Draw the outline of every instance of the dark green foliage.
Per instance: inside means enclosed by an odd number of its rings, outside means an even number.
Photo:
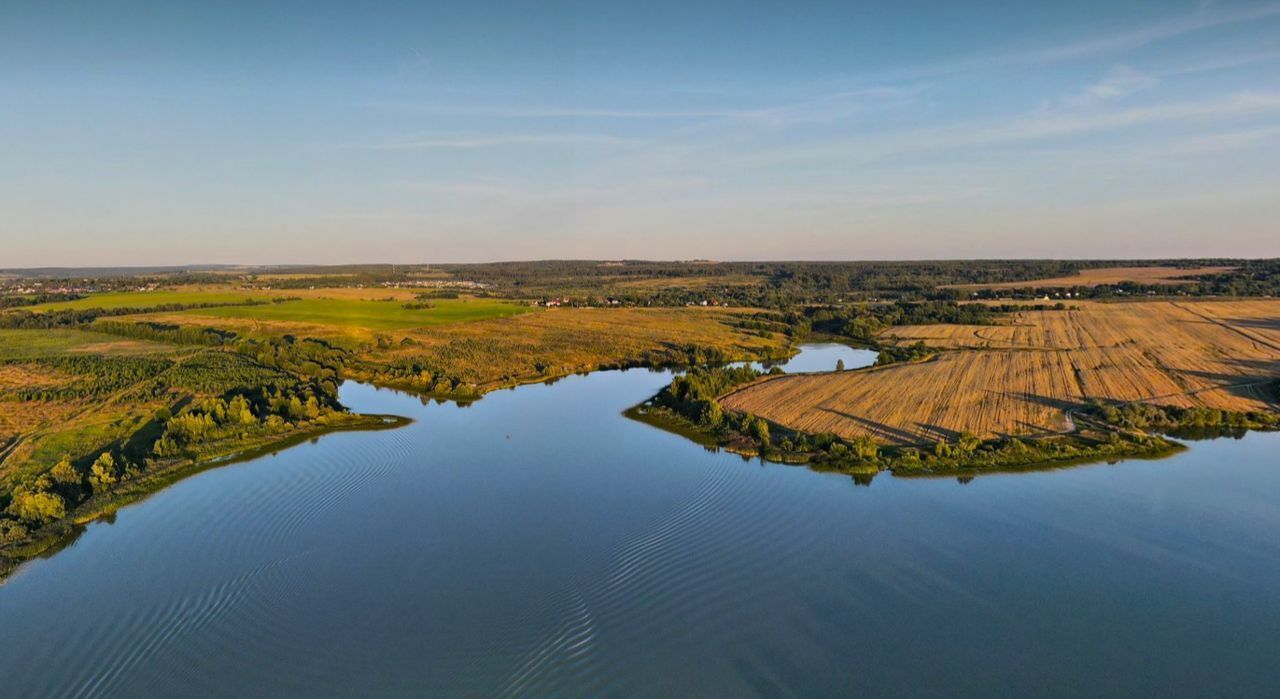
[[[657,401],[664,406],[675,408],[694,405],[702,401],[714,400],[734,387],[750,382],[764,374],[748,366],[734,367],[695,368],[684,374],[675,377],[670,385],[658,394]]]
[[[222,346],[253,361],[248,363],[215,353],[200,356],[189,373],[181,369],[173,380],[183,385],[198,386],[202,376],[208,377],[222,385],[229,379],[249,386],[260,379],[255,374],[264,366],[278,370],[270,379],[277,380],[281,372],[296,374],[309,380],[334,403],[341,374],[352,355],[349,351],[319,339],[305,338],[300,340],[290,335],[266,338],[240,338],[235,332],[150,322],[101,321],[92,326],[95,330],[119,336],[188,345]]]
[[[906,361],[917,361],[928,357],[937,352],[928,347],[921,341],[906,345],[888,345],[879,347],[875,364],[879,366]]]
[[[866,344],[874,344],[878,333],[892,326],[905,325],[950,324],[989,325],[1009,313],[1028,310],[1065,310],[1064,304],[1042,305],[959,303],[952,301],[928,301],[914,302],[900,301],[895,303],[808,307],[804,309],[804,318],[810,329],[845,336]]]
[[[1136,403],[1128,403],[1117,405],[1095,404],[1085,414],[1111,425],[1144,430],[1171,433],[1187,430],[1216,430],[1275,429],[1280,428],[1280,413],[1255,411],[1247,412],[1237,412],[1201,407],[1184,408]]]
[[[20,389],[16,392],[21,400],[58,400],[99,397],[106,396],[149,379],[155,378],[173,366],[173,362],[167,358],[145,356],[97,355],[86,355],[43,357],[34,359],[16,359],[0,361],[0,365],[9,364],[28,364],[46,368],[74,376],[75,380],[56,387]]]
[[[0,296],[0,309],[15,308],[40,304],[76,300],[84,297],[80,294],[68,293],[37,293],[31,294]]]
[[[195,326],[180,326],[175,324],[148,322],[109,321],[99,321],[92,328],[97,331],[130,338],[184,345],[198,345],[219,346],[237,337],[233,332]]]

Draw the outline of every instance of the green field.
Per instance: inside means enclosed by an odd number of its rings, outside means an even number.
[[[531,307],[485,299],[443,299],[433,300],[434,307],[425,309],[405,309],[402,301],[374,301],[343,299],[305,299],[257,306],[235,306],[187,310],[184,314],[210,317],[251,319],[269,322],[292,322],[319,325],[366,328],[372,330],[397,330],[511,316],[531,311]]]
[[[150,352],[170,351],[169,347],[139,340],[123,340],[116,336],[94,332],[69,329],[0,329],[0,360],[18,358],[34,358],[79,352],[109,345],[112,353],[127,353],[131,351]]]
[[[252,300],[269,301],[273,296],[260,292],[218,291],[183,291],[164,290],[149,292],[116,292],[93,294],[81,299],[42,304],[27,308],[34,311],[53,311],[75,309],[82,310],[86,309],[151,308],[164,305],[181,304],[202,304],[246,302]]]

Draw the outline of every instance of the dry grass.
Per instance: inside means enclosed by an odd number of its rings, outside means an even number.
[[[1133,282],[1146,284],[1172,285],[1190,283],[1184,278],[1189,276],[1222,273],[1232,271],[1235,267],[1209,267],[1185,268],[1154,266],[1145,267],[1118,267],[1086,269],[1073,276],[1034,280],[988,284],[974,284],[952,285],[948,288],[981,289],[1009,289],[1112,285],[1122,282]]]
[[[732,326],[738,311],[706,308],[613,308],[561,308],[507,318],[448,325],[406,333],[409,344],[397,350],[372,352],[368,357],[376,362],[415,357],[454,376],[485,387],[511,378],[522,380],[566,374],[645,357],[676,345],[695,345],[718,348],[732,356],[747,357],[780,352],[788,342],[780,334],[766,339]]]
[[[488,388],[513,380],[528,380],[596,369],[601,365],[637,360],[680,344],[719,348],[731,356],[751,357],[780,353],[788,342],[781,334],[765,338],[733,326],[737,316],[754,312],[750,309],[695,307],[667,308],[554,308],[512,317],[468,321],[407,330],[376,331],[364,328],[240,318],[216,318],[187,313],[153,314],[136,317],[144,320],[219,328],[257,337],[290,334],[324,339],[359,351],[362,359],[377,365],[406,360],[428,365],[451,377]]]
[[[1238,411],[1275,409],[1264,384],[1280,375],[1280,301],[1257,301],[1088,304],[1075,311],[1023,312],[1001,326],[911,326],[893,329],[887,336],[904,341],[924,340],[932,346],[967,349],[943,354],[933,361],[844,374],[785,377],[754,385],[725,398],[726,407],[752,412],[777,422],[808,431],[830,431],[849,437],[865,433],[887,442],[904,444],[934,441],[968,431],[984,437],[1052,432],[1068,428],[1065,411],[1093,399],[1148,402],[1183,407],[1203,406]]]
[[[0,446],[13,438],[40,427],[61,422],[80,409],[78,404],[66,402],[61,403],[49,402],[28,402],[0,399]]]
[[[0,395],[7,391],[26,389],[43,389],[52,388],[64,385],[73,378],[55,371],[34,365],[13,364],[11,365],[0,365]]]

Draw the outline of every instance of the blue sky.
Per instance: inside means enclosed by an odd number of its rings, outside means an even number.
[[[0,267],[70,264],[433,262],[539,258],[898,259],[969,257],[1280,256],[1280,2],[1002,2],[770,3],[362,2],[109,3],[6,0],[0,11]]]

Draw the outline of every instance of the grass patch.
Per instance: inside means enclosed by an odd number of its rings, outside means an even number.
[[[163,352],[172,349],[161,345],[142,341],[132,341],[122,342],[120,338],[106,334],[70,329],[0,329],[0,360],[20,358],[35,358],[97,351],[100,349],[114,354],[125,351],[148,352]]]
[[[316,299],[291,301],[266,305],[193,309],[183,314],[211,317],[249,319],[273,322],[293,322],[306,324],[364,328],[374,330],[390,331],[512,316],[531,311],[531,307],[486,299],[440,299],[432,301],[433,308],[405,308],[403,301],[376,301],[349,299]]]
[[[269,293],[259,292],[184,290],[162,290],[150,292],[113,292],[93,294],[80,299],[42,304],[27,308],[37,312],[68,310],[137,308],[142,309],[170,305],[212,304],[219,303],[238,303],[250,301],[269,301],[273,296]]]

